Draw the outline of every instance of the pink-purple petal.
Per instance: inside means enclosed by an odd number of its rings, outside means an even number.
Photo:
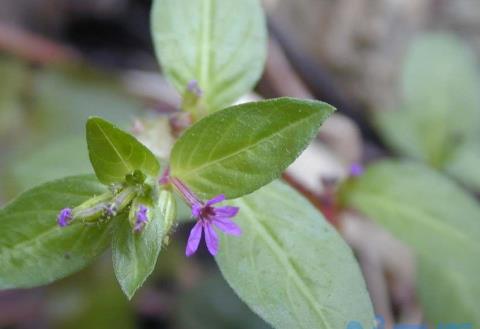
[[[217,254],[218,250],[218,237],[212,225],[208,223],[209,224],[206,224],[204,228],[205,230],[205,239],[208,251],[209,251],[211,255],[215,256]]]
[[[213,218],[213,223],[222,231],[226,234],[237,236],[241,235],[242,231],[240,227],[234,222],[228,218]]]
[[[225,200],[225,196],[224,194],[220,194],[207,201],[205,205],[208,206],[210,206],[217,203],[221,202]]]
[[[192,217],[197,218],[200,216],[203,206],[202,205],[194,204],[193,204],[191,209]]]
[[[190,232],[186,248],[186,256],[190,257],[192,255],[197,251],[202,235],[202,223],[201,221],[197,221],[197,222]]]
[[[227,206],[223,206],[221,207],[216,207],[215,210],[215,217],[233,217],[238,213],[239,209],[238,207]]]

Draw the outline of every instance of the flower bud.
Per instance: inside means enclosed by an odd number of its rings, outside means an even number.
[[[73,219],[79,219],[85,222],[95,222],[104,217],[113,196],[112,192],[108,192],[101,195],[92,198],[83,203],[72,210],[72,215]]]
[[[106,213],[107,217],[111,217],[115,216],[129,205],[138,193],[138,188],[131,186],[125,188],[116,195],[113,200],[107,208]]]

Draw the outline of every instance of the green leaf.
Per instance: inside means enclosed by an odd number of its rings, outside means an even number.
[[[175,215],[175,205],[172,193],[167,191],[162,191],[160,194],[159,205],[154,207],[147,206],[148,210],[149,222],[141,233],[133,233],[131,224],[126,218],[122,218],[117,221],[112,242],[112,254],[115,273],[118,281],[122,289],[128,298],[131,299],[137,290],[141,287],[148,277],[154,270],[157,259],[160,252],[164,236],[168,233],[168,224],[173,222]]]
[[[22,154],[9,161],[6,172],[5,181],[11,182],[11,185],[15,187],[13,191],[7,191],[11,194],[17,194],[20,192],[46,182],[64,177],[69,176],[91,173],[92,171],[88,157],[87,146],[84,138],[78,137],[66,138],[38,148],[35,151]]]
[[[428,256],[436,255],[442,250],[446,252],[452,249],[475,250],[480,253],[480,243],[477,238],[480,234],[480,207],[476,201],[453,182],[440,174],[420,164],[405,162],[384,161],[370,167],[364,175],[345,190],[346,203],[358,209],[405,241],[423,255]]]
[[[427,319],[436,324],[445,323],[470,323],[476,327],[480,324],[480,314],[478,311],[477,301],[480,290],[478,286],[478,274],[480,271],[480,266],[476,260],[469,263],[457,264],[454,266],[445,266],[445,261],[440,256],[436,260],[424,257],[419,259],[417,271],[418,275],[417,286],[417,290]]]
[[[478,192],[480,189],[480,143],[478,142],[465,143],[457,148],[454,154],[448,163],[446,169],[447,172],[468,188]]]
[[[252,192],[277,178],[286,167],[295,160],[317,133],[320,126],[334,110],[330,105],[317,101],[280,98],[234,106],[206,117],[186,131],[178,140],[171,153],[171,174],[184,182],[201,197],[205,199],[223,193],[230,199]]]
[[[202,101],[208,111],[218,110],[229,105],[238,98],[248,92],[261,76],[266,58],[266,48],[267,40],[265,19],[259,0],[199,0],[195,1],[187,0],[155,0],[151,14],[153,40],[158,58],[167,77],[180,93],[184,93],[189,82],[196,79],[203,92]]]
[[[480,232],[480,207],[476,200],[447,178],[423,165],[419,164],[396,162],[391,162],[382,162],[370,167],[363,176],[344,188],[344,197],[347,204],[357,209],[384,227],[412,247],[421,258],[421,262],[437,264],[434,269],[425,270],[429,272],[438,271],[433,280],[426,280],[420,275],[422,290],[434,291],[440,296],[447,288],[456,294],[449,294],[449,305],[454,304],[459,307],[452,308],[440,318],[431,317],[432,322],[441,322],[444,318],[457,319],[456,309],[470,315],[462,320],[480,324],[478,315],[468,306],[471,300],[475,300],[480,293],[478,282],[480,251],[480,243],[478,239]],[[427,309],[439,306],[436,302],[425,299]],[[442,314],[440,310],[429,314]]]
[[[32,92],[31,108],[26,108],[33,133],[31,138],[41,141],[57,140],[66,136],[77,136],[83,133],[85,128],[85,121],[91,116],[101,116],[122,126],[131,122],[131,117],[140,113],[142,108],[140,101],[128,95],[119,77],[113,74],[95,70],[83,65],[64,67],[45,67],[36,70],[32,78],[31,87],[26,92]]]
[[[359,321],[366,328],[372,328],[374,320],[373,311],[359,267],[348,246],[315,208],[295,191],[283,183],[275,182],[250,195],[230,202],[241,209],[235,219],[244,232],[241,237],[235,237],[223,235],[220,242],[220,251],[216,259],[224,276],[237,294],[249,305],[252,310],[277,329],[306,328],[330,329],[345,328],[350,321]]]
[[[148,148],[139,142],[131,135],[119,129],[107,121],[97,117],[92,117],[87,121],[86,128],[86,134],[90,160],[97,176],[100,181],[105,184],[115,183],[124,181],[126,175],[138,170],[149,176],[156,177],[158,174],[160,166],[158,161]]]
[[[450,160],[458,145],[470,139],[479,139],[480,111],[479,81],[477,66],[473,52],[455,37],[443,34],[427,34],[415,40],[407,54],[402,78],[403,98],[403,105],[399,113],[389,112],[380,114],[378,127],[390,145],[400,153],[414,158],[423,160],[436,167],[443,168]]]
[[[31,287],[46,284],[62,278],[83,268],[106,249],[110,240],[110,224],[87,226],[82,224],[72,225],[62,229],[56,224],[56,217],[59,211],[66,207],[74,207],[94,196],[105,192],[105,187],[98,182],[93,175],[87,176],[78,176],[66,178],[41,185],[24,193],[0,211],[0,264],[0,289],[19,288]]]

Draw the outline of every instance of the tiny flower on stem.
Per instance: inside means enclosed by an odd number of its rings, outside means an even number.
[[[148,221],[148,216],[147,214],[148,208],[143,205],[140,205],[138,211],[137,209],[136,217],[136,221],[134,227],[134,232],[141,232],[144,228]]]
[[[192,215],[197,221],[190,233],[186,248],[186,255],[191,257],[197,250],[204,232],[207,248],[211,255],[215,256],[218,251],[218,236],[214,228],[214,226],[223,232],[230,235],[238,236],[242,234],[241,228],[231,220],[239,211],[239,207],[225,206],[215,207],[214,204],[224,201],[226,197],[222,194],[217,196],[205,202],[198,199],[182,182],[175,178],[171,178],[171,181],[191,207],[192,211]]]
[[[198,97],[201,97],[203,93],[203,92],[198,83],[196,80],[191,80],[188,84],[187,86],[187,90],[191,93]]]
[[[57,217],[57,222],[59,226],[63,228],[64,227],[68,226],[71,221],[73,220],[72,213],[72,209],[70,208],[63,208],[59,213]]]
[[[350,167],[350,176],[357,177],[361,176],[363,174],[364,170],[363,166],[359,163],[353,163]]]

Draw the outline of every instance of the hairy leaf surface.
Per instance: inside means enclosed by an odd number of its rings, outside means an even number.
[[[235,219],[244,232],[241,237],[222,236],[219,255],[215,258],[225,278],[236,292],[254,311],[275,328],[280,329],[303,328],[334,329],[347,327],[348,322],[355,320],[359,322],[366,328],[373,328],[374,315],[361,273],[350,249],[337,233],[325,220],[321,214],[293,189],[280,182],[273,183],[248,196],[234,200],[230,203],[241,208]]]
[[[318,101],[281,98],[234,106],[206,117],[186,131],[174,145],[171,156],[171,174],[179,178],[204,199],[223,193],[230,199],[252,192],[279,177],[282,171],[294,161],[316,135],[320,126],[335,109],[329,105]]]
[[[0,262],[0,289],[19,288],[31,287],[49,283],[82,269],[106,249],[110,241],[110,224],[87,226],[81,223],[75,223],[63,229],[57,226],[56,217],[61,208],[74,207],[94,196],[105,192],[105,188],[93,175],[70,177],[46,183],[25,192],[4,208],[0,210]]]

